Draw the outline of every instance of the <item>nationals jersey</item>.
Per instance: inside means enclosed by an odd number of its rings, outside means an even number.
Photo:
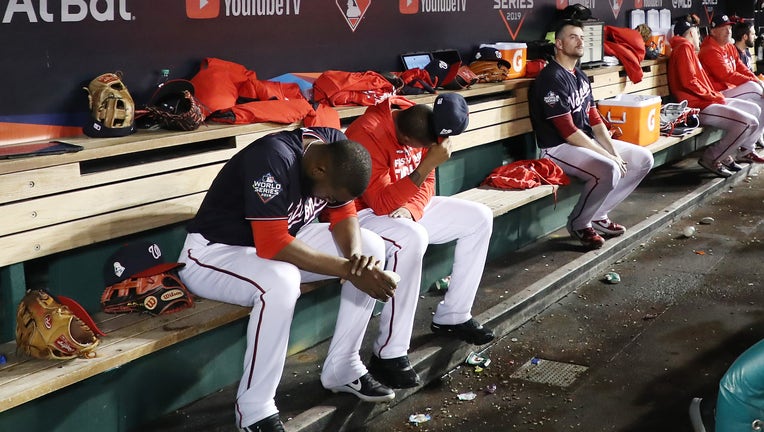
[[[556,146],[565,142],[565,137],[561,136],[551,120],[555,118],[570,113],[572,117],[574,125],[593,139],[593,134],[589,118],[589,111],[594,102],[588,77],[577,67],[572,72],[564,68],[557,61],[550,61],[548,65],[542,69],[531,88],[529,99],[530,113],[533,127],[537,137],[537,143],[540,148],[548,148]]]
[[[212,183],[196,215],[188,225],[188,232],[202,234],[208,241],[233,245],[252,246],[254,241],[250,221],[268,221],[287,220],[289,234],[294,236],[302,226],[314,220],[327,204],[325,200],[307,195],[302,185],[303,136],[329,143],[346,139],[345,135],[338,130],[330,128],[311,128],[270,134],[253,142],[236,154],[225,164]]]

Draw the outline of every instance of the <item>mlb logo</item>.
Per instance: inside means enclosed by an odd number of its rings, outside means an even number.
[[[360,22],[370,5],[371,0],[336,0],[336,4],[343,15],[343,16],[353,32],[355,31]]]
[[[418,13],[419,9],[419,0],[399,0],[399,10],[401,14],[414,14]]]
[[[209,19],[218,17],[220,10],[220,0],[186,0],[186,9],[187,17],[193,19]]]

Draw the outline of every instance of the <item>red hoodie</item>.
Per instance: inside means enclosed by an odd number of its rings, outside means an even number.
[[[397,105],[405,109],[415,104],[409,100],[396,95],[377,105],[368,107],[363,115],[352,122],[345,132],[347,137],[362,144],[370,153],[372,161],[372,172],[369,185],[361,197],[356,200],[356,209],[370,208],[378,215],[386,215],[401,207],[407,208],[415,221],[421,219],[424,208],[434,194],[435,178],[433,170],[419,188],[411,180],[408,175],[415,170],[426,152],[424,149],[405,146],[398,142],[392,115],[392,104]]]
[[[737,50],[733,44],[729,43],[722,46],[713,37],[707,37],[701,45],[698,56],[715,90],[721,91],[736,87],[749,81],[757,81],[757,77],[750,71],[740,59]]]
[[[701,65],[692,43],[687,39],[681,36],[674,36],[670,41],[672,51],[669,59],[668,74],[669,86],[671,93],[678,101],[687,100],[690,107],[702,109],[714,103],[725,104],[724,96],[714,89],[706,73]]]

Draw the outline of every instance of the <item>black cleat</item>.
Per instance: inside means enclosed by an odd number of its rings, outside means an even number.
[[[493,341],[495,337],[493,331],[478,323],[475,319],[472,318],[464,323],[454,325],[450,325],[431,323],[431,330],[436,334],[443,335],[456,338],[474,345],[483,345]]]
[[[243,432],[285,432],[284,426],[280,419],[279,414],[274,414],[247,427],[240,429]]]
[[[421,380],[417,373],[410,364],[408,357],[405,355],[400,357],[389,359],[382,359],[374,355],[372,355],[368,368],[370,373],[381,383],[391,388],[412,388],[421,384]]]
[[[396,394],[389,388],[379,383],[369,372],[352,382],[339,387],[329,388],[333,393],[343,392],[353,394],[365,402],[384,402],[393,400]]]

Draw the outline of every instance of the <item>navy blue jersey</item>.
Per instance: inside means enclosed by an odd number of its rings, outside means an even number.
[[[303,136],[307,135],[325,142],[333,142],[347,139],[341,131],[330,128],[312,128],[274,133],[258,139],[237,153],[226,163],[213,181],[196,215],[189,223],[187,231],[201,234],[210,241],[232,245],[250,246],[254,245],[253,235],[250,222],[259,220],[266,221],[287,220],[290,235],[294,236],[302,226],[313,221],[328,202],[308,195],[309,191],[304,191],[301,182],[302,178]]]
[[[555,61],[550,61],[547,66],[543,68],[533,83],[529,97],[530,114],[539,147],[544,148],[554,147],[565,142],[565,137],[561,136],[551,120],[557,117],[571,113],[574,125],[588,135],[593,138],[593,134],[588,115],[590,107],[594,104],[590,83],[588,78],[580,68],[575,68],[573,74]]]

